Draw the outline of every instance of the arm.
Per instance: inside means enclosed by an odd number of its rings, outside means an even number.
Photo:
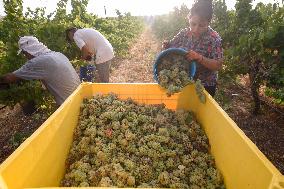
[[[91,50],[90,50],[85,42],[80,35],[75,33],[74,36],[74,40],[77,46],[80,48],[81,52],[81,59],[85,60],[90,61],[93,54]]]
[[[221,69],[222,68],[223,60],[224,59],[220,59],[216,60],[207,58],[203,56],[202,57],[200,61],[199,59],[199,63],[206,67],[207,68],[213,71],[217,71]]]
[[[48,71],[49,59],[45,59],[44,55],[43,57],[33,58],[35,59],[30,60],[25,64],[17,70],[12,73],[15,76],[10,75],[9,77],[13,80],[13,77],[15,77],[19,79],[28,80],[38,79],[39,80],[43,80],[48,77]]]
[[[81,50],[82,54],[82,57],[80,57],[84,60],[88,60],[89,61],[93,55],[93,54],[87,46],[88,45],[84,45]]]
[[[0,89],[5,89],[9,88],[9,84],[18,82],[24,79],[26,80],[37,79],[43,79],[46,77],[46,73],[43,65],[42,62],[34,62],[30,60],[30,61],[17,70],[11,73],[8,73],[2,76],[0,76]]]
[[[204,56],[192,50],[189,51],[186,56],[188,60],[195,60],[200,64],[213,71],[217,71],[221,69],[222,68],[223,60],[223,51],[221,42],[221,38],[217,38],[213,43],[215,45],[212,45],[212,51],[210,51],[210,56],[211,58],[204,57]]]
[[[192,50],[190,50],[186,56],[188,60],[193,61],[191,60],[196,60],[196,61],[204,66],[209,69],[213,71],[217,71],[221,69],[222,67],[223,62],[223,58],[217,59],[218,60],[212,59],[207,58],[200,54]]]

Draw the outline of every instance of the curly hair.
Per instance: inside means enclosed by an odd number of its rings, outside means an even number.
[[[198,16],[202,18],[207,20],[209,22],[211,21],[213,14],[212,0],[196,0],[190,11],[190,13],[189,17],[194,16]]]

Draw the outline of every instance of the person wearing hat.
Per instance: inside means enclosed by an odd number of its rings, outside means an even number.
[[[37,79],[42,81],[42,82],[48,90],[55,98],[56,103],[59,107],[71,93],[77,88],[80,83],[79,77],[75,70],[65,55],[61,53],[52,51],[46,47],[43,43],[39,42],[37,38],[32,36],[25,36],[20,38],[18,43],[19,47],[18,56],[21,52],[28,60],[24,65],[17,70],[13,72],[0,77],[0,81],[3,83],[12,83],[22,79],[27,80]]]
[[[70,28],[66,30],[66,39],[70,42],[74,41],[81,51],[82,55],[81,59],[88,61],[90,65],[80,68],[80,79],[86,81],[93,82],[93,77],[94,65],[98,71],[99,77],[100,82],[105,83],[109,83],[109,74],[111,61],[114,57],[114,53],[113,48],[109,41],[98,31],[94,29],[90,28],[76,29],[78,28]]]

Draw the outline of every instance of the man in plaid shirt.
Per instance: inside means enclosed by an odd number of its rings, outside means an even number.
[[[212,7],[212,2],[200,0],[194,4],[188,17],[190,27],[182,30],[171,40],[168,42],[164,42],[164,49],[169,48],[182,48],[188,51],[187,58],[190,61],[194,60],[198,63],[196,72],[195,79],[200,79],[205,88],[211,96],[215,95],[217,83],[217,71],[222,68],[223,58],[223,51],[222,47],[221,38],[217,32],[212,29],[209,25],[210,21],[211,21],[213,12]]]

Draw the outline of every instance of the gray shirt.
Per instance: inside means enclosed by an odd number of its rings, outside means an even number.
[[[35,79],[40,79],[49,91],[55,98],[56,104],[61,105],[65,100],[77,87],[80,83],[79,77],[75,70],[71,64],[66,56],[61,53],[52,51],[39,56],[38,56],[30,60],[20,68],[13,72],[19,78],[28,80]]]

